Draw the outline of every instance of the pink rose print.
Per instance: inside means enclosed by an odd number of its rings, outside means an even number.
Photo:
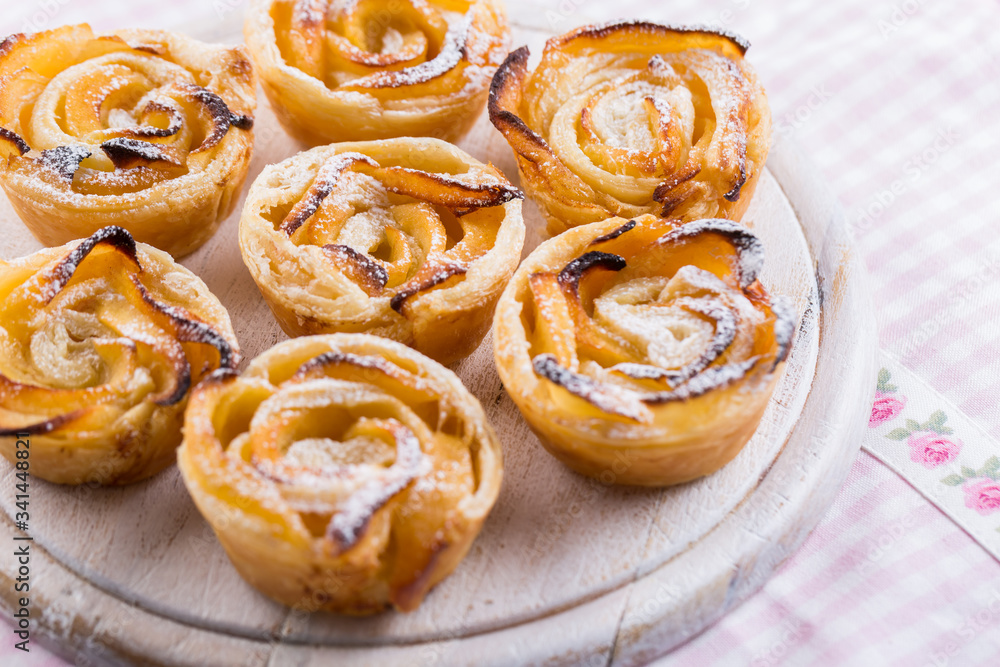
[[[984,517],[1000,510],[1000,483],[989,478],[970,479],[963,487],[966,507],[974,510]]]
[[[906,398],[902,396],[897,397],[877,390],[873,406],[869,423],[869,427],[873,428],[898,416],[905,406]]]
[[[949,440],[938,433],[930,432],[911,435],[907,442],[910,448],[910,459],[915,462],[920,463],[927,468],[931,469],[954,460],[962,449],[962,442]]]

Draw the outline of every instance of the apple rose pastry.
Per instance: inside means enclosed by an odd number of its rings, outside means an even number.
[[[510,54],[494,77],[489,104],[490,117],[516,153],[524,188],[548,216],[550,233],[615,216],[632,218],[646,213],[688,221],[709,218],[742,219],[770,149],[770,113],[764,90],[743,57],[749,45],[737,37],[701,28],[676,28],[642,22],[622,22],[581,28],[547,42],[537,69],[527,72],[528,48],[524,47]]]
[[[394,341],[359,333],[304,337],[279,344],[255,359],[242,376],[220,370],[195,389],[185,422],[185,438],[178,455],[180,471],[196,504],[213,528],[237,570],[254,587],[282,604],[305,610],[367,615],[391,606],[403,611],[415,610],[430,589],[450,573],[464,557],[498,495],[502,473],[501,447],[479,404],[451,371]]]
[[[796,317],[784,299],[770,299],[756,277],[763,261],[760,241],[742,225],[721,218],[684,223],[647,215],[635,220],[611,219],[575,228],[540,245],[521,265],[499,302],[495,322],[495,359],[504,387],[547,449],[575,471],[615,483],[657,486],[684,482],[713,472],[732,459],[755,432],[788,353]]]
[[[371,140],[405,136],[432,136],[451,141],[459,140],[472,126],[484,107],[492,75],[507,54],[510,36],[501,0],[257,0],[246,15],[245,41],[260,72],[264,90],[282,126],[300,141],[313,145],[352,140]]]
[[[494,167],[480,163],[455,147],[439,140],[408,138],[318,147],[266,168],[250,188],[240,224],[240,245],[246,265],[285,332],[292,336],[338,332],[369,333],[395,339],[443,363],[451,363],[474,351],[490,326],[496,302],[519,262],[525,232],[521,212],[521,194]]]
[[[31,474],[56,483],[127,484],[153,475],[174,462],[190,387],[217,368],[234,368],[239,360],[238,346],[227,312],[200,279],[159,250],[134,241],[127,231],[110,226],[85,239],[8,262],[0,261],[0,454],[16,464],[18,437],[29,437]]]
[[[97,37],[85,23],[28,35],[14,34],[0,44],[0,182],[21,219],[42,243],[52,246],[85,237],[106,226],[115,224],[128,230],[135,239],[181,257],[204,243],[232,210],[245,178],[251,155],[255,81],[245,49],[210,46],[165,31],[129,30]]]

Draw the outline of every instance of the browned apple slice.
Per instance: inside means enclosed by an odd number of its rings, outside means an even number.
[[[579,362],[576,353],[576,328],[566,296],[558,282],[557,273],[535,273],[530,276],[529,285],[536,310],[534,322],[535,344],[532,351],[538,354],[551,353],[559,364],[574,372],[578,370]]]
[[[328,352],[319,355],[304,363],[292,377],[292,381],[300,382],[323,377],[338,379],[355,379],[359,369],[365,372],[366,381],[380,387],[401,400],[424,417],[436,428],[435,421],[439,416],[421,406],[436,408],[439,398],[429,386],[417,380],[413,374],[384,359],[373,356],[336,352]]]
[[[394,462],[377,477],[365,483],[340,505],[339,511],[335,512],[328,526],[327,535],[341,551],[349,549],[362,537],[373,515],[389,501],[413,483],[419,475],[426,459],[419,441],[412,431],[395,419],[376,420],[370,419],[356,425],[356,430],[366,427],[370,430],[384,430],[395,440],[396,455]]]
[[[126,137],[119,137],[101,143],[101,148],[117,169],[131,169],[141,166],[149,167],[167,171],[181,172],[185,170],[183,161],[174,148]]]
[[[379,166],[375,161],[359,153],[348,152],[336,155],[327,160],[319,170],[305,195],[300,199],[284,219],[281,224],[281,230],[290,236],[307,220],[316,213],[323,201],[328,197],[335,187],[341,175],[347,170],[359,163],[365,163],[373,167]]]
[[[652,418],[652,414],[644,405],[637,393],[625,388],[598,382],[587,376],[573,372],[559,364],[554,356],[543,354],[533,358],[532,363],[535,373],[575,396],[591,404],[604,413],[615,415],[640,423],[648,423]]]
[[[544,180],[555,198],[580,209],[589,211],[598,220],[604,212],[600,207],[586,201],[597,197],[597,193],[571,171],[552,151],[548,143],[519,117],[524,81],[527,75],[527,64],[530,53],[527,47],[521,47],[510,54],[498,70],[491,84],[488,106],[490,121],[499,129],[518,156],[520,168]]]
[[[172,87],[179,95],[181,99],[194,106],[195,111],[208,128],[201,143],[193,149],[191,153],[204,153],[220,143],[232,126],[248,131],[253,125],[252,117],[245,115],[233,113],[223,99],[213,92],[205,88],[190,84],[176,84]]]
[[[609,272],[618,272],[626,268],[626,262],[621,256],[597,251],[589,251],[567,264],[558,275],[558,282],[566,297],[566,302],[574,322],[579,355],[591,358],[603,366],[610,366],[635,357],[636,352],[628,342],[618,338],[602,328],[595,326],[582,301],[581,294],[581,281],[584,277],[601,278],[596,274],[605,273],[604,280],[607,280]]]
[[[693,265],[711,272],[734,288],[747,289],[755,282],[763,263],[763,245],[757,237],[740,224],[725,219],[706,219],[685,224],[660,237],[658,241],[647,246],[630,259],[628,268],[619,276],[621,281],[630,280],[633,276],[654,275],[674,275],[682,266]]]
[[[82,161],[92,154],[87,147],[80,145],[66,145],[54,148],[43,150],[35,161],[37,165],[54,175],[67,184],[71,183]]]
[[[0,126],[0,158],[6,159],[11,156],[20,156],[30,151],[30,148],[23,138],[14,132]]]
[[[467,18],[449,28],[439,52],[431,59],[397,71],[391,70],[382,70],[351,81],[342,87],[347,90],[356,89],[370,90],[375,89],[392,89],[406,86],[409,91],[422,84],[428,84],[460,72],[467,64],[467,42],[470,38],[470,20]]]
[[[659,55],[665,44],[669,44],[671,52],[676,52],[693,49],[711,50],[734,58],[743,57],[750,45],[746,40],[734,33],[697,26],[667,26],[640,20],[585,26],[550,40],[552,47],[571,53],[578,53],[588,49],[616,53],[630,53],[643,48],[649,49],[649,56]],[[649,39],[651,35],[668,35],[675,38],[667,42]]]
[[[353,282],[363,289],[368,296],[375,296],[381,293],[388,281],[389,276],[387,271],[378,263],[367,256],[346,245],[329,244],[322,247],[337,267]]]
[[[442,285],[448,280],[457,276],[464,276],[467,272],[467,267],[461,265],[449,263],[432,264],[425,264],[414,278],[389,300],[391,308],[397,312],[405,315],[405,306],[408,300],[418,294]]]

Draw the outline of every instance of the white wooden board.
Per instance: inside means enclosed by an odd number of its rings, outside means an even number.
[[[121,489],[59,487],[35,480],[32,486],[33,584],[34,623],[53,647],[75,660],[84,657],[98,664],[247,665],[396,664],[643,664],[701,631],[761,585],[817,523],[837,492],[859,447],[874,384],[874,329],[864,277],[853,255],[837,208],[793,146],[778,138],[747,217],[764,242],[768,258],[762,279],[773,293],[788,295],[800,310],[801,324],[786,372],[753,440],[731,464],[708,478],[668,490],[620,489],[572,474],[543,450],[503,391],[493,366],[490,340],[454,369],[484,406],[505,447],[505,481],[499,501],[464,563],[411,614],[386,613],[366,620],[293,612],[260,596],[237,575],[172,468],[149,481]],[[236,242],[238,210],[207,245],[182,262],[200,276],[228,308],[247,360],[284,338],[241,261]],[[262,96],[256,124],[257,148],[249,176],[253,179],[265,165],[293,155],[300,148],[281,131]],[[484,116],[461,146],[481,160],[490,160],[516,182],[514,155]],[[39,248],[3,199],[0,211],[4,258],[26,254]],[[0,541],[13,537],[13,470],[0,465]],[[7,608],[13,606],[13,558],[0,558],[0,593]],[[526,253],[541,240],[542,219],[528,201]],[[528,43],[537,55],[545,33],[518,26],[514,44]],[[237,41],[231,23],[199,35]]]

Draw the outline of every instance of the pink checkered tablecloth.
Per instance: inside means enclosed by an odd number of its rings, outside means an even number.
[[[801,549],[759,593],[700,636],[662,660],[662,665],[1000,665],[1000,408],[1000,234],[1000,201],[993,192],[1000,170],[1000,3],[986,0],[670,0],[539,0],[535,4],[555,31],[563,32],[589,19],[644,18],[665,22],[711,24],[742,34],[754,44],[748,56],[766,84],[777,130],[794,135],[846,208],[856,242],[871,275],[883,364],[872,420],[860,454],[831,511]],[[0,18],[1,34],[87,21],[97,30],[121,27],[170,27],[216,21],[242,10],[246,0],[27,0],[6,3]],[[0,665],[64,665],[33,642],[31,654],[20,653],[8,639],[0,642]]]

